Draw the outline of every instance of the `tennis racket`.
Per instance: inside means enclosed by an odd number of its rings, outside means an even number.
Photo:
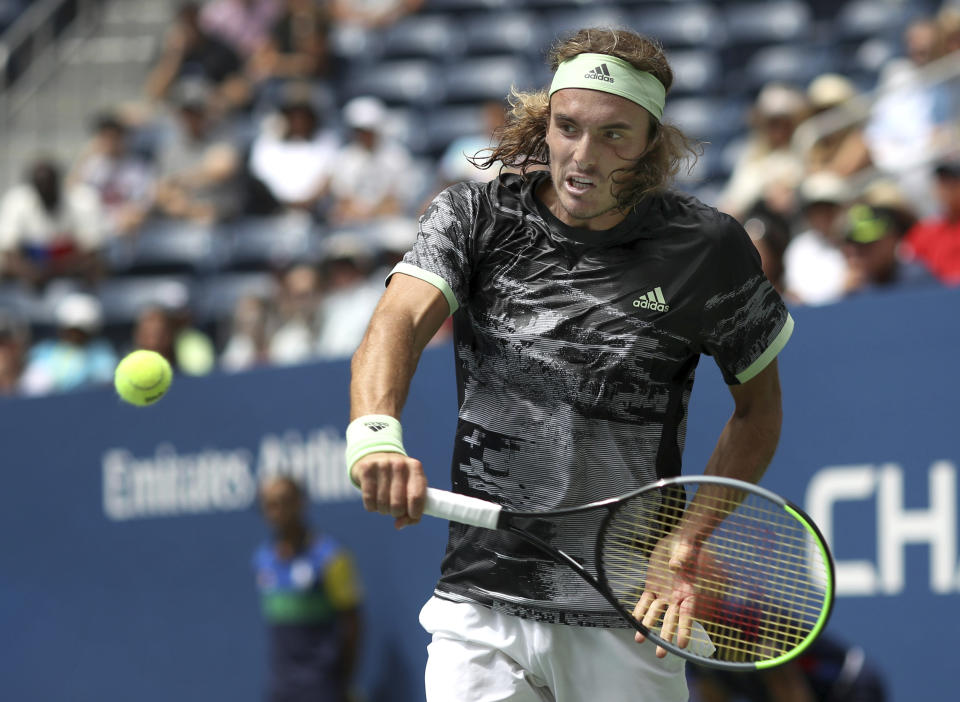
[[[662,479],[623,496],[576,507],[546,512],[518,512],[475,498],[428,487],[424,514],[474,526],[507,531],[524,539],[560,563],[569,566],[602,595],[629,625],[665,650],[700,664],[721,669],[745,671],[769,668],[790,661],[811,644],[825,626],[831,612],[834,590],[834,569],[829,550],[819,530],[802,510],[769,490],[741,481],[709,475]],[[595,539],[596,562],[584,564],[532,534],[531,521],[557,521],[589,511],[602,512],[598,533],[584,535],[585,540]],[[645,616],[638,620],[633,613],[641,601]]]

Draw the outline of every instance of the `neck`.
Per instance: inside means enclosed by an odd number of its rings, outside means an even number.
[[[298,553],[304,550],[309,540],[309,531],[305,525],[298,524],[288,528],[277,534],[275,540],[278,547],[284,550],[288,550],[292,553]]]

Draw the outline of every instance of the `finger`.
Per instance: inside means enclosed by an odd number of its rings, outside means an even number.
[[[660,618],[662,615],[664,610],[668,603],[665,599],[657,598],[652,604],[646,613],[643,619],[642,624],[649,630],[656,628]]]
[[[427,481],[422,469],[422,464],[418,461],[414,461],[411,467],[407,483],[407,514],[410,518],[412,523],[418,522],[422,516],[426,498],[426,493]]]
[[[695,596],[684,601],[680,607],[679,620],[679,626],[677,643],[680,648],[686,648],[689,644],[692,637],[693,614],[696,608]]]
[[[684,569],[693,555],[693,549],[692,545],[686,542],[680,542],[675,549],[669,561],[668,567],[671,571],[676,572]]]
[[[385,514],[389,513],[392,471],[389,464],[381,463],[376,466],[377,476],[376,511]]]
[[[633,615],[636,620],[642,622],[643,619],[650,605],[656,598],[652,592],[648,591],[644,591],[633,611]],[[646,640],[646,636],[638,630],[635,634],[635,642],[642,643]]]
[[[678,608],[676,604],[670,604],[666,609],[661,627],[661,637],[664,641],[673,642],[673,638],[676,630],[678,615]]]
[[[406,461],[398,461],[391,466],[391,479],[389,503],[389,512],[391,516],[398,518],[407,515],[407,490],[408,470]]]
[[[377,473],[368,466],[359,462],[352,469],[356,475],[360,486],[363,505],[365,510],[371,512],[377,511],[377,497],[378,487]]]
[[[416,521],[405,515],[395,519],[394,524],[395,528],[399,530],[406,527],[416,523]]]

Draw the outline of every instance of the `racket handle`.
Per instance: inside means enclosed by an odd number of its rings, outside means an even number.
[[[501,510],[500,505],[472,497],[433,488],[427,488],[427,493],[424,513],[428,515],[470,525],[496,530]]]

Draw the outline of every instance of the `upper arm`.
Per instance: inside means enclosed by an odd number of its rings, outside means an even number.
[[[438,330],[450,313],[448,301],[443,292],[434,285],[422,279],[398,272],[391,276],[389,283],[374,313],[372,325],[385,320],[403,319],[413,327],[416,349],[422,350]]]
[[[781,390],[780,386],[777,360],[775,357],[766,367],[749,380],[743,383],[729,386],[730,391],[735,403],[735,415],[741,417],[752,416],[775,421],[779,424],[781,413]]]

